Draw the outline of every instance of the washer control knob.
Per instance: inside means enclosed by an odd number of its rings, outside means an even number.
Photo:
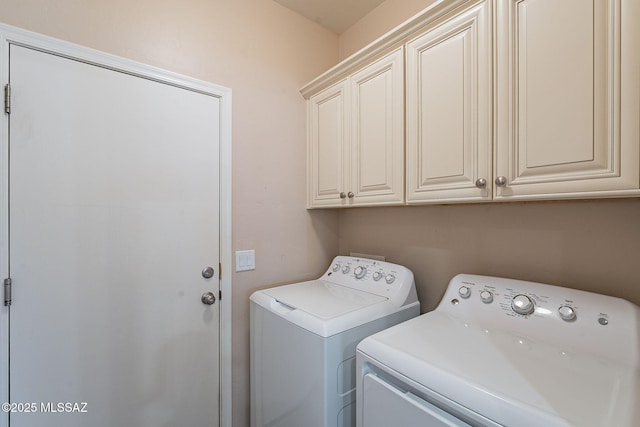
[[[463,298],[469,298],[471,294],[471,290],[469,287],[465,286],[461,286],[459,289],[459,295]]]
[[[366,268],[362,266],[359,266],[355,268],[354,273],[356,278],[358,279],[362,279],[366,274]]]
[[[480,297],[483,303],[489,304],[489,303],[493,302],[493,296],[492,292],[485,290],[480,293]]]
[[[392,274],[388,274],[385,276],[385,280],[387,284],[392,284],[395,280],[395,276]]]
[[[337,263],[333,265],[332,268],[333,271],[336,272],[340,269],[340,264]]]
[[[519,314],[524,315],[528,315],[533,314],[535,307],[533,302],[528,296],[521,294],[515,296],[512,300],[511,306],[514,311]]]
[[[566,305],[562,305],[564,306],[559,307],[558,312],[561,319],[567,321],[571,321],[575,320],[577,316],[574,308],[570,306]]]
[[[350,266],[346,265],[342,267],[342,272],[343,274],[347,274],[350,270]]]
[[[379,281],[383,276],[383,274],[379,271],[375,271],[372,276],[374,280],[375,281]]]

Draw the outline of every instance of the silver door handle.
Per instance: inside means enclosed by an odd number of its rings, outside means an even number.
[[[215,295],[211,292],[207,292],[203,294],[201,298],[202,303],[206,305],[210,305],[214,304],[216,300]]]

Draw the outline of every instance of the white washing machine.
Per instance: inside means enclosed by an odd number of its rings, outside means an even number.
[[[338,256],[320,279],[257,291],[250,297],[251,391],[251,426],[256,427],[346,427],[355,425],[355,358],[356,346],[364,337],[419,315],[419,306],[412,272],[401,265],[361,258]]]
[[[621,299],[575,290],[529,282],[474,275],[459,275],[452,279],[439,306],[433,311],[366,338],[357,347],[357,423],[358,427],[489,426],[538,427],[640,427],[640,309],[636,305]]]

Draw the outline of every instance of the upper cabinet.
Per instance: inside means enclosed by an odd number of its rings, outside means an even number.
[[[466,201],[490,200],[492,196],[492,84],[491,3],[487,0],[479,3],[445,21],[431,30],[408,42],[406,46],[406,129],[407,133],[406,178],[407,203]]]
[[[639,129],[640,33],[638,29],[640,1],[634,0],[499,0],[497,9],[496,100],[495,198],[502,200],[512,199],[561,198],[637,195],[639,186]]]
[[[404,205],[404,67],[403,48],[398,48],[387,55],[316,94],[310,97],[308,104],[308,207],[332,207],[378,205]]]
[[[441,0],[307,85],[302,92],[308,100],[308,207],[381,205],[640,196],[640,1],[634,0]]]

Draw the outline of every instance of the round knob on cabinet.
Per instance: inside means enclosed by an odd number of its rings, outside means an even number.
[[[459,295],[463,298],[469,298],[471,294],[471,290],[469,287],[465,286],[461,286],[459,289]]]
[[[533,313],[535,308],[533,301],[529,297],[525,295],[520,294],[513,297],[511,305],[513,310],[517,313],[523,315],[528,315]]]
[[[501,187],[505,187],[507,184],[507,178],[503,176],[498,176],[495,180],[495,182],[496,186]]]
[[[576,319],[576,313],[574,308],[570,306],[566,305],[559,307],[558,312],[561,319],[567,321],[572,321]]]
[[[341,191],[339,195],[340,199],[345,199],[347,197],[346,193],[342,192]]]
[[[392,274],[388,274],[385,276],[385,280],[387,284],[392,284],[395,280],[395,276]]]
[[[485,290],[480,293],[480,297],[483,303],[489,304],[490,303],[493,301],[493,296],[492,292]]]
[[[486,183],[487,183],[486,179],[482,178],[478,178],[475,182],[475,186],[480,189],[482,189],[486,187]]]
[[[366,268],[361,266],[359,266],[355,268],[354,273],[356,278],[359,279],[363,278],[366,274]]]
[[[374,272],[372,276],[374,280],[374,281],[378,281],[382,278],[383,274],[381,272],[377,271],[375,272]]]
[[[342,268],[342,272],[343,274],[347,274],[350,270],[350,266],[346,265],[343,267]]]
[[[348,192],[347,197],[351,199],[354,198],[354,193],[352,192]]]

